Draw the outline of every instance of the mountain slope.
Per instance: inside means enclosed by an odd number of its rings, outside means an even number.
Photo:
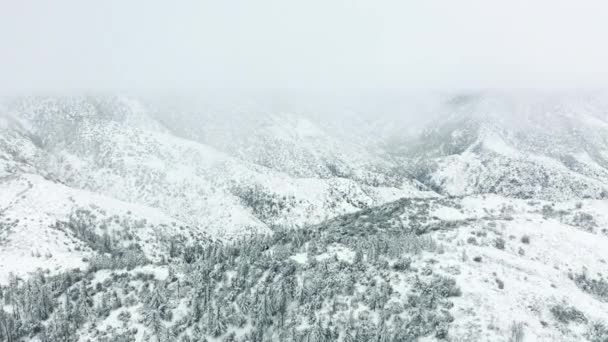
[[[418,340],[487,341],[604,341],[608,336],[608,270],[604,252],[608,246],[607,183],[608,119],[603,101],[578,97],[527,97],[480,94],[454,97],[434,108],[430,125],[421,134],[411,135],[405,120],[392,120],[385,117],[313,114],[295,110],[259,111],[246,107],[235,113],[171,113],[138,100],[120,97],[25,98],[7,102],[0,115],[0,340],[81,341],[207,340],[214,341],[413,341]]]
[[[581,103],[575,99],[535,98],[500,96],[473,96],[453,99],[444,106],[450,115],[441,122],[435,122],[420,136],[394,151],[398,156],[407,160],[419,180],[439,192],[451,195],[460,195],[484,193],[495,193],[522,198],[539,198],[559,200],[578,198],[606,198],[608,194],[608,118],[605,105],[600,101],[591,99]]]
[[[5,281],[10,271],[24,275],[38,268],[84,267],[83,257],[88,259],[100,251],[76,251],[73,245],[86,245],[89,241],[80,241],[83,237],[62,233],[55,237],[27,241],[34,236],[57,235],[54,225],[71,219],[74,215],[91,206],[105,208],[108,202],[122,203],[126,207],[133,205],[141,206],[152,215],[165,214],[162,224],[167,226],[169,221],[183,228],[177,235],[204,241],[237,239],[252,234],[268,234],[274,226],[295,227],[317,223],[334,216],[381,204],[401,197],[434,195],[416,182],[405,178],[385,186],[347,176],[299,177],[238,158],[197,142],[178,137],[153,117],[141,102],[119,97],[74,97],[70,98],[27,98],[9,102],[2,110],[0,130],[1,210],[10,222],[21,220],[22,224],[2,230],[8,239],[2,243],[5,259],[12,261],[2,273]],[[165,255],[168,239],[156,237],[151,239],[140,235],[142,254],[153,261]],[[21,192],[46,197],[45,193],[54,194],[55,203],[32,197],[20,198]],[[292,160],[299,169],[306,169],[309,165],[299,160]],[[125,212],[105,209],[111,215],[118,214],[122,221]],[[39,254],[55,255],[46,259],[30,256]],[[13,203],[22,203],[28,209],[13,207]],[[158,231],[152,227],[146,227],[148,231]],[[29,225],[28,220],[40,221]],[[145,213],[138,219],[147,219]]]
[[[101,195],[68,187],[32,174],[23,174],[18,176],[6,177],[0,181],[2,192],[0,196],[0,257],[3,261],[0,265],[0,282],[5,283],[11,274],[16,276],[23,277],[39,269],[49,269],[55,272],[80,267],[86,267],[88,259],[106,250],[96,250],[88,236],[84,236],[78,229],[84,224],[87,232],[102,237],[106,235],[120,245],[136,243],[141,247],[142,255],[151,260],[158,261],[169,254],[167,249],[170,240],[177,240],[204,243],[211,240],[207,232],[201,229],[195,229],[152,208],[120,201]]]
[[[196,226],[204,226],[215,236],[228,237],[247,228],[257,231],[267,230],[269,225],[298,225],[319,221],[327,217],[377,204],[419,192],[417,184],[407,180],[393,186],[375,187],[346,177],[312,178],[294,178],[280,171],[237,159],[204,145],[174,136],[158,122],[147,115],[139,103],[117,98],[97,100],[84,98],[23,101],[14,106],[17,116],[31,124],[28,133],[41,140],[43,156],[31,158],[29,162],[53,175],[69,186],[89,190],[130,202],[138,203],[159,208],[175,218]],[[306,169],[307,164],[301,164],[300,169]]]
[[[509,341],[515,333],[528,340],[549,341],[601,341],[607,331],[601,324],[608,316],[608,298],[603,291],[608,284],[604,277],[608,270],[603,253],[608,244],[606,225],[608,208],[604,201],[567,202],[558,204],[510,199],[498,196],[444,199],[404,199],[356,213],[345,215],[306,229],[278,230],[272,235],[219,245],[182,245],[169,264],[151,264],[125,269],[117,258],[84,273],[76,271],[49,278],[38,275],[23,285],[13,284],[2,290],[12,294],[6,305],[20,312],[30,303],[26,288],[42,293],[53,287],[55,299],[49,305],[47,315],[34,310],[23,316],[43,339],[69,339],[73,336],[101,341],[123,339],[139,341],[151,338],[196,340],[209,339],[244,341],[270,339],[340,341],[398,340]],[[72,322],[64,317],[77,317]]]

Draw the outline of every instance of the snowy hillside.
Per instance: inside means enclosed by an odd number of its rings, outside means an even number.
[[[206,231],[193,228],[166,215],[157,209],[124,202],[86,191],[71,188],[32,174],[23,174],[12,177],[6,177],[2,182],[2,196],[0,196],[0,257],[3,261],[0,265],[0,282],[7,283],[9,275],[26,276],[39,268],[53,271],[87,267],[86,260],[96,254],[93,247],[75,229],[75,224],[85,224],[98,235],[120,240],[122,244],[137,242],[141,245],[143,255],[152,260],[158,260],[167,253],[166,248],[167,242],[172,239],[203,243],[210,240]]]
[[[426,185],[443,194],[462,195],[485,193],[496,193],[519,198],[540,198],[558,200],[577,198],[608,198],[608,119],[606,102],[596,99],[514,96],[479,95],[453,98],[445,104],[444,110],[447,114],[440,121],[434,122],[420,135],[393,149],[393,153],[410,164],[413,174]]]
[[[139,102],[116,98],[98,100],[78,98],[74,99],[37,99],[19,102],[13,107],[16,112],[13,116],[29,124],[27,132],[40,141],[39,154],[31,156],[25,161],[43,170],[68,186],[92,191],[122,200],[158,208],[171,216],[195,226],[203,226],[213,235],[221,238],[241,234],[244,230],[263,231],[276,224],[295,226],[320,221],[328,217],[418,193],[420,186],[408,179],[392,182],[392,186],[375,186],[359,181],[354,177],[296,178],[278,169],[238,159],[205,145],[174,136],[158,122],[147,115]],[[310,169],[304,160],[285,158],[302,170]]]
[[[185,229],[184,235],[195,236],[205,235],[212,239],[234,239],[254,233],[269,233],[274,226],[296,227],[317,223],[334,216],[377,205],[403,197],[416,196],[437,196],[415,181],[403,177],[388,183],[382,173],[372,175],[363,170],[360,178],[352,174],[303,177],[287,173],[276,165],[272,167],[227,154],[209,146],[173,135],[170,130],[150,115],[144,104],[132,99],[113,97],[77,97],[71,98],[26,98],[8,102],[2,112],[0,143],[1,162],[0,198],[3,202],[2,215],[8,220],[37,220],[41,212],[54,219],[31,225],[21,225],[2,233],[9,237],[5,245],[14,266],[2,274],[6,280],[9,271],[19,270],[21,275],[40,267],[49,268],[77,265],[82,267],[83,252],[67,246],[63,236],[55,243],[46,239],[30,244],[27,240],[33,235],[47,235],[51,225],[81,209],[93,206],[104,208],[107,201],[133,204],[167,216],[162,222],[176,222]],[[9,203],[22,201],[15,182],[25,178],[32,186],[41,198],[27,202],[28,212],[10,212]],[[46,263],[32,262],[25,256],[47,252],[54,255],[65,254],[66,263],[51,259]],[[302,143],[302,148],[330,155],[339,144],[325,146],[311,138],[312,147]],[[284,127],[273,126],[276,134],[309,134],[297,131],[315,131],[312,127],[298,128],[293,132]],[[286,158],[296,170],[310,170],[308,161]],[[90,194],[89,198],[73,200],[73,193]],[[143,251],[156,249],[154,245],[142,244]],[[294,118],[285,118],[284,125],[289,126]],[[48,197],[47,193],[59,196],[59,200]],[[31,218],[28,213],[39,213]],[[57,205],[49,206],[55,200]]]
[[[19,322],[7,316],[11,325],[26,322],[42,332],[39,338],[53,341],[62,339],[112,341],[120,338],[137,341],[149,339],[198,341],[204,338],[231,341],[276,340],[362,341],[377,340],[522,341],[603,341],[608,331],[605,321],[608,316],[607,274],[608,268],[603,251],[608,247],[607,208],[605,201],[590,200],[556,203],[511,199],[492,195],[446,199],[404,199],[378,207],[342,216],[306,229],[278,230],[272,235],[219,245],[181,245],[170,263],[142,264],[125,267],[118,258],[110,257],[87,272],[73,271],[49,278],[39,273],[20,287],[16,281],[3,289],[12,298],[6,302],[9,311],[25,313]],[[26,311],[41,299],[42,311]],[[44,295],[57,298],[44,304]]]
[[[0,340],[15,341],[444,341],[606,341],[608,337],[608,143],[608,104],[602,97],[480,94],[427,98],[412,106],[395,103],[391,115],[374,115],[382,106],[329,106],[320,112],[313,106],[265,106],[233,104],[227,108],[166,106],[136,98],[110,96],[22,98],[3,101],[0,113]],[[418,114],[424,119],[404,119]]]

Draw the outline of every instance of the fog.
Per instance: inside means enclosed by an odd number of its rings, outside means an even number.
[[[319,0],[297,1],[275,0],[178,1],[15,1],[3,0],[0,6],[0,91],[4,93],[105,91],[157,91],[312,90],[333,91],[407,89],[426,90],[483,89],[584,89],[605,88],[608,78],[608,48],[603,44],[608,27],[605,17],[608,5],[601,1],[407,1]]]

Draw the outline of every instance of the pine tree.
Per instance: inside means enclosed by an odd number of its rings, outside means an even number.
[[[162,336],[162,341],[167,342],[171,342],[175,341],[177,337],[177,333],[170,327],[166,327],[163,329]]]
[[[343,335],[342,341],[345,342],[355,342],[355,336],[350,329],[345,329]]]
[[[375,338],[377,342],[389,342],[390,340],[390,335],[385,323],[386,322],[382,322],[378,324],[376,331],[376,336]]]
[[[64,296],[64,309],[67,315],[68,319],[72,320],[72,316],[73,310],[74,312],[73,306],[68,295],[66,293]]]
[[[88,304],[86,297],[82,295],[80,295],[74,307],[72,314],[72,318],[77,326],[81,326],[87,319],[91,313]]]
[[[287,308],[288,296],[286,286],[284,281],[281,281],[281,284],[278,292],[276,298],[276,310],[278,313],[280,317],[280,326],[283,327],[284,325],[284,321]]]
[[[121,301],[117,293],[113,290],[110,297],[110,307],[114,310],[115,310],[121,307],[122,305]]]
[[[318,320],[314,327],[310,330],[308,336],[307,340],[310,342],[324,342],[326,341],[325,336],[325,332],[321,324],[320,320]]]
[[[158,310],[153,309],[149,309],[145,314],[144,319],[144,324],[150,329],[157,340],[159,342],[161,341],[162,334],[165,329],[162,319]]]
[[[75,337],[71,328],[65,312],[61,308],[54,314],[51,325],[52,329],[51,338],[54,341],[58,341],[69,342],[73,341]]]
[[[163,287],[158,284],[157,284],[146,301],[146,305],[153,309],[159,309],[166,303],[166,299],[165,294],[163,290]]]
[[[353,263],[356,265],[360,265],[363,261],[363,254],[361,250],[362,249],[357,249],[357,250],[354,257]]]
[[[221,315],[219,306],[218,306],[215,311],[215,315],[212,323],[211,332],[213,336],[217,337],[221,335],[225,332],[226,328],[226,324],[224,323],[223,316]]]
[[[221,341],[224,342],[236,342],[236,336],[234,332],[233,332],[229,334]]]
[[[193,328],[192,331],[192,340],[195,341],[206,341],[204,330],[201,326],[201,323],[196,323]]]
[[[0,340],[9,342],[13,342],[17,340],[15,329],[15,321],[11,314],[5,312],[3,308],[0,308]]]
[[[193,298],[191,302],[192,311],[192,315],[194,322],[196,322],[200,321],[202,314],[201,305],[199,297],[199,294],[195,293],[193,294]]]
[[[99,304],[96,309],[97,315],[103,318],[107,317],[110,313],[111,309],[109,301],[110,301],[109,294],[107,293],[103,293]]]
[[[265,327],[272,325],[272,317],[271,306],[267,291],[264,291],[261,297],[258,307],[257,313],[260,326]]]

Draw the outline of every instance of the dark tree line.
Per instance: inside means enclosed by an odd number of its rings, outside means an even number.
[[[412,341],[422,336],[433,334],[438,337],[446,337],[452,320],[450,298],[460,293],[454,280],[440,274],[423,273],[411,265],[421,250],[437,251],[438,245],[424,234],[418,235],[401,226],[379,224],[373,229],[363,229],[367,221],[359,219],[338,219],[328,224],[294,230],[278,229],[271,235],[249,237],[229,243],[186,244],[177,240],[171,241],[170,253],[163,264],[152,265],[158,269],[170,270],[166,279],[138,271],[138,266],[150,263],[136,246],[103,242],[97,247],[106,252],[91,260],[91,267],[85,272],[73,271],[50,277],[39,273],[27,280],[13,279],[9,285],[0,289],[5,309],[0,310],[0,340],[15,341],[25,336],[37,336],[44,341],[74,341],[79,334],[86,333],[100,341],[133,341],[139,329],[144,329],[144,338],[153,341],[203,341],[217,337],[225,341],[396,341]],[[96,246],[101,237],[81,222],[71,228]],[[102,332],[96,326],[115,311],[122,325]],[[97,271],[106,269],[112,272],[102,281],[93,283]],[[401,275],[408,283],[408,292],[403,294],[403,285],[395,282],[395,274]],[[338,245],[346,252],[340,256],[331,251]],[[296,258],[296,254],[305,256],[305,261]]]

